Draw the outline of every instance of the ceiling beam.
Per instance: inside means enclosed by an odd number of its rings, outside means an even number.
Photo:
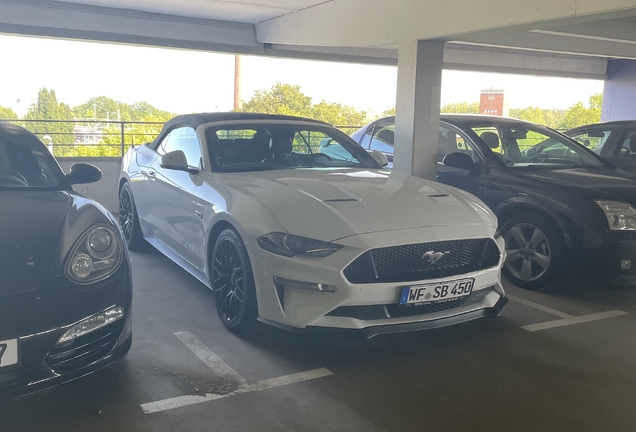
[[[332,0],[256,24],[257,39],[261,42],[301,45],[336,46],[385,46],[407,41],[444,38],[497,29],[513,29],[518,26],[557,20],[575,20],[581,17],[636,9],[636,0],[534,0],[530,1],[490,0],[471,1],[393,0]]]

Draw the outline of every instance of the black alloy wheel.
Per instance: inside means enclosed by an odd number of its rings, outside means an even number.
[[[119,224],[125,238],[127,246],[129,250],[137,251],[143,249],[143,235],[142,235],[134,200],[130,186],[128,183],[124,183],[120,191],[119,200]]]
[[[543,288],[560,275],[564,275],[566,271],[564,256],[564,244],[561,232],[554,222],[546,216],[530,213],[514,216],[503,225],[501,231],[505,241],[507,257],[503,269],[504,273],[509,280],[519,287],[533,290]]]
[[[222,322],[230,331],[238,333],[250,330],[254,326],[258,314],[257,309],[255,286],[250,262],[244,246],[238,234],[233,229],[227,229],[220,234],[215,243],[212,255],[211,277],[217,312]]]

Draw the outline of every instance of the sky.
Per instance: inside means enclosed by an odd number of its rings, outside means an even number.
[[[20,115],[26,113],[29,105],[35,102],[39,88],[54,89],[59,100],[72,106],[84,103],[91,97],[103,95],[127,103],[145,101],[161,109],[179,114],[195,112],[232,110],[233,103],[234,56],[218,53],[14,36],[0,35],[0,91],[0,106],[10,107]],[[302,91],[316,102],[323,100],[345,104],[376,115],[395,104],[397,67],[392,67],[247,56],[242,56],[241,100],[248,100],[255,91],[269,88],[278,82],[299,85]],[[444,70],[442,86],[442,105],[453,102],[475,102],[479,100],[480,90],[490,88],[505,89],[510,109],[532,106],[543,108],[566,108],[579,101],[586,102],[591,94],[603,92],[603,81]]]

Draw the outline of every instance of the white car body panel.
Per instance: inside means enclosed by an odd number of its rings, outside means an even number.
[[[493,213],[476,197],[452,187],[395,172],[390,173],[381,169],[329,168],[303,168],[227,173],[204,170],[197,174],[179,173],[181,178],[187,177],[186,183],[194,185],[193,191],[175,187],[173,198],[152,195],[143,183],[160,181],[147,175],[138,160],[158,164],[158,156],[152,161],[152,149],[142,148],[143,157],[134,156],[139,150],[131,149],[125,158],[122,179],[131,183],[143,234],[169,256],[171,251],[179,256],[175,261],[203,281],[209,281],[210,241],[214,229],[221,223],[234,228],[243,240],[252,265],[256,287],[259,319],[291,328],[320,327],[351,329],[438,320],[480,309],[491,308],[505,296],[500,282],[500,272],[505,256],[504,241],[496,236],[497,220]],[[447,311],[370,321],[326,314],[341,306],[384,305],[398,303],[401,286],[438,282],[432,280],[393,283],[351,284],[342,272],[351,262],[368,250],[393,246],[444,241],[485,238],[495,240],[501,256],[497,266],[471,273],[452,276],[443,279],[475,278],[474,295],[484,294],[479,302]],[[343,248],[326,257],[297,256],[289,258],[266,251],[259,246],[257,238],[272,232],[281,232],[339,244]],[[285,288],[283,306],[274,286],[274,277],[307,282],[330,284],[337,287],[334,293]],[[172,238],[180,238],[179,245],[164,241],[166,232],[176,226],[180,233]],[[179,216],[179,221],[168,227],[158,221]],[[204,125],[197,128],[203,149],[205,145]],[[203,165],[210,167],[210,158],[204,149]]]

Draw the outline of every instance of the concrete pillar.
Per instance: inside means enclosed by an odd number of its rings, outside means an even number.
[[[398,54],[398,74],[393,169],[416,176],[436,180],[442,70],[444,42],[422,41],[399,43]]]
[[[636,61],[630,60],[609,60],[607,73],[608,77],[604,85],[602,113],[601,117],[602,121],[623,120],[636,120]]]

